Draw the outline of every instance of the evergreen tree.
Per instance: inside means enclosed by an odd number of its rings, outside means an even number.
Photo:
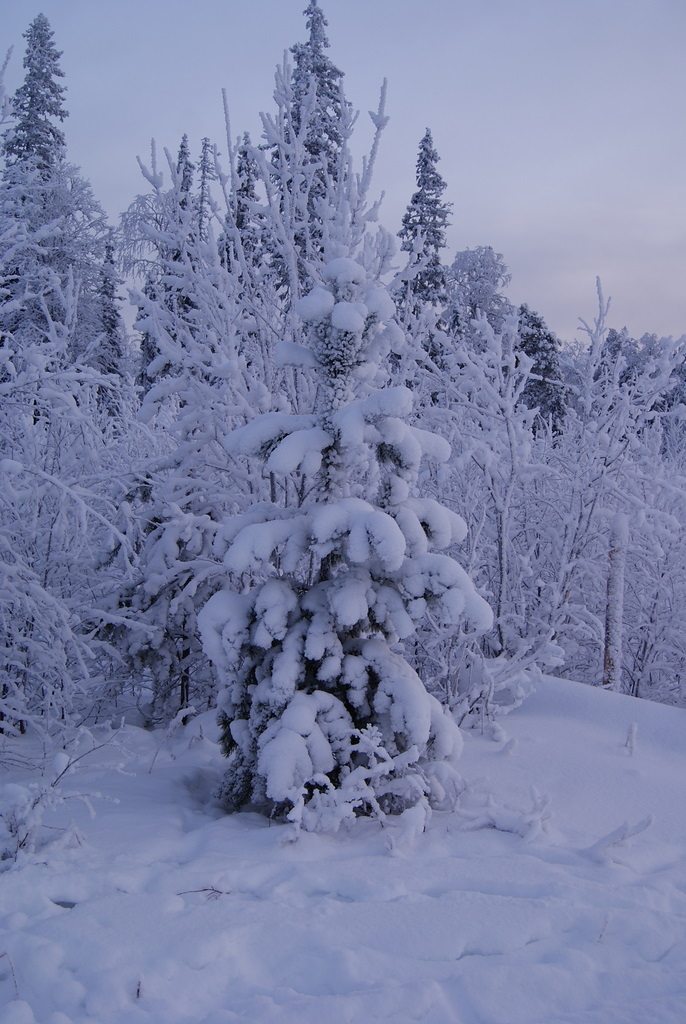
[[[110,479],[101,474],[105,426],[97,404],[98,390],[108,385],[98,367],[104,335],[101,269],[108,235],[104,215],[89,185],[67,161],[63,135],[54,122],[63,120],[61,73],[48,22],[41,14],[27,31],[26,79],[14,97],[16,124],[3,134],[4,164],[0,185],[0,492],[0,621],[4,634],[0,640],[0,711],[20,729],[27,723],[44,730],[67,728],[71,712],[86,700],[90,669],[97,664],[96,650],[104,649],[92,638],[107,577],[94,575],[96,552],[113,513]]]
[[[64,120],[68,115],[63,105],[65,90],[57,80],[65,76],[58,62],[63,53],[56,50],[53,41],[53,34],[47,18],[39,13],[24,34],[27,44],[23,65],[26,73],[23,83],[14,95],[13,106],[16,123],[4,135],[4,153],[9,161],[33,161],[41,174],[46,174],[63,158],[65,150],[65,136],[54,122]]]
[[[605,371],[612,373],[615,366],[621,363],[620,382],[625,384],[633,380],[640,371],[643,361],[638,343],[629,334],[626,326],[619,331],[613,328],[608,329],[603,341],[600,352],[600,361],[597,373]]]
[[[172,185],[166,190],[160,187],[154,147],[152,171],[145,169],[143,173],[152,186],[151,194],[138,196],[121,218],[123,264],[125,272],[140,273],[146,278],[142,296],[168,308],[172,323],[180,318],[190,322],[196,307],[188,277],[182,272],[188,265],[188,255],[199,239],[199,219],[193,188],[195,167],[190,158],[188,138],[184,133],[175,162],[167,152]],[[175,374],[175,367],[161,356],[156,331],[148,329],[139,312],[137,327],[141,334],[140,361],[137,383],[145,397],[155,378]]]
[[[538,409],[538,419],[546,423],[550,422],[556,434],[561,430],[564,417],[564,386],[561,379],[560,354],[560,342],[548,328],[541,316],[524,304],[519,308],[519,324],[517,342],[517,349],[524,352],[532,360],[531,369],[532,378],[528,381],[522,395],[522,400],[529,409]]]
[[[441,262],[440,254],[446,243],[445,232],[450,211],[450,204],[445,203],[442,198],[446,185],[436,168],[439,157],[434,147],[431,133],[428,127],[420,143],[416,169],[417,190],[413,195],[403,219],[399,236],[402,240],[401,249],[409,253],[408,266],[403,275],[407,282],[404,290],[400,292],[400,301],[417,312],[422,304],[436,306],[447,302],[446,271]]]
[[[127,355],[127,342],[125,329],[120,311],[117,290],[120,284],[115,263],[115,247],[112,238],[106,242],[103,264],[100,270],[100,285],[98,291],[97,318],[102,332],[95,339],[94,350],[89,360],[89,364],[108,377],[109,381],[98,386],[99,405],[113,415],[122,412],[122,388],[126,380],[130,383]]]
[[[221,244],[225,265],[244,277],[250,276],[250,269],[258,263],[266,264],[269,255],[268,230],[263,214],[258,213],[258,188],[261,178],[257,155],[251,143],[250,135],[246,131],[235,149],[235,171],[232,190],[227,201],[227,210]]]
[[[311,0],[304,12],[309,36],[308,42],[295,44],[291,49],[294,60],[292,79],[293,100],[291,117],[293,133],[298,134],[305,129],[304,146],[311,160],[320,165],[319,179],[335,179],[340,172],[339,159],[344,140],[342,129],[351,106],[344,98],[342,91],[343,73],[331,62],[325,51],[330,45],[325,32],[327,22],[316,0]]]
[[[262,457],[271,471],[281,475],[306,467],[317,483],[299,508],[284,509],[265,503],[227,521],[220,531],[225,566],[254,583],[237,594],[224,589],[211,598],[199,618],[205,646],[227,688],[222,701],[224,747],[230,761],[222,793],[233,811],[253,803],[310,830],[337,829],[341,821],[360,813],[400,812],[412,806],[451,805],[456,793],[452,764],[462,742],[455,724],[394,647],[427,612],[444,622],[463,616],[481,630],[490,624],[490,611],[457,563],[438,551],[463,535],[463,520],[429,499],[411,497],[422,454],[445,459],[448,448],[436,437],[408,426],[412,395],[404,388],[384,390],[384,364],[398,329],[390,296],[356,260],[340,256],[323,267],[322,281],[297,306],[321,390],[321,412],[312,416],[277,414],[260,417],[227,438],[228,450]]]
[[[204,137],[201,144],[201,155],[198,170],[199,187],[196,201],[197,213],[196,217],[197,225],[197,233],[199,241],[206,241],[211,212],[210,182],[216,178],[214,166],[214,149],[209,139]]]
[[[0,213],[8,242],[0,250],[0,287],[4,301],[0,314],[0,333],[5,339],[11,334],[20,358],[22,351],[48,337],[56,324],[61,323],[62,358],[69,362],[84,358],[102,329],[98,319],[100,274],[108,232],[104,212],[77,168],[67,162],[64,136],[54,122],[63,120],[67,115],[62,105],[63,89],[56,80],[63,77],[48,21],[40,14],[26,32],[25,81],[15,94],[13,108],[15,123],[4,133],[2,151],[5,160],[0,187]],[[65,291],[72,291],[79,301],[69,303],[71,322],[62,323]]]
[[[187,134],[184,134],[180,144],[176,164],[176,174],[178,183],[179,199],[178,204],[180,210],[187,210],[192,201],[191,194],[195,167],[190,158],[190,152]]]
[[[280,291],[292,305],[296,302],[303,286],[308,287],[311,280],[309,264],[321,256],[324,212],[331,203],[331,192],[347,175],[347,142],[355,119],[350,105],[344,97],[342,84],[343,74],[330,60],[325,52],[329,45],[325,30],[327,22],[316,0],[311,0],[305,12],[309,37],[307,42],[295,44],[291,49],[294,67],[277,68],[275,97],[278,105],[276,116],[262,116],[266,143],[271,152],[272,174],[266,190],[275,194],[284,220],[288,226],[287,235],[294,242],[295,265],[284,263],[283,238],[265,240]]]

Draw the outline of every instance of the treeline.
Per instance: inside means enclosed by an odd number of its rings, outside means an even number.
[[[683,405],[685,376],[683,343],[608,329],[606,303],[598,285],[598,313],[578,348],[560,343],[533,308],[513,306],[504,292],[510,277],[502,256],[485,245],[446,259],[445,232],[451,213],[430,130],[419,143],[416,187],[399,230],[400,246],[378,223],[378,207],[370,197],[375,156],[386,121],[382,92],[371,151],[356,171],[348,149],[355,118],[328,50],[323,12],[313,0],[305,11],[308,36],[276,74],[275,109],[262,117],[262,139],[238,138],[223,163],[207,138],[195,160],[185,136],[176,154],[145,168],[146,186],[112,230],[82,173],[67,160],[63,76],[49,23],[40,14],[27,30],[24,85],[3,100],[2,175],[0,186],[0,730],[10,736],[32,727],[46,734],[135,702],[152,723],[218,703],[224,708],[226,746],[234,767],[226,798],[238,807],[251,798],[258,775],[279,803],[292,788],[268,775],[265,752],[297,693],[311,732],[298,731],[315,775],[341,781],[345,731],[370,729],[365,787],[378,763],[439,744],[436,711],[418,699],[434,725],[419,737],[397,680],[416,678],[461,722],[517,698],[523,668],[548,670],[663,702],[685,705],[686,641],[682,621],[686,584]],[[120,296],[124,280],[133,281],[134,337],[123,326]],[[315,773],[311,741],[316,725],[329,750]],[[281,737],[287,760],[301,755]]]

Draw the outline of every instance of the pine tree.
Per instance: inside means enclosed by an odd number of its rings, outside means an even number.
[[[4,135],[4,153],[9,161],[34,161],[36,167],[42,175],[49,172],[65,154],[65,137],[54,121],[63,121],[68,115],[63,106],[65,91],[57,80],[65,76],[58,62],[63,53],[56,50],[53,41],[53,34],[47,18],[39,13],[23,36],[28,41],[23,63],[26,73],[23,83],[14,95],[13,106],[16,122]]]
[[[445,235],[451,204],[445,203],[442,198],[447,185],[435,167],[439,158],[433,143],[431,132],[428,127],[420,143],[416,169],[417,190],[413,195],[403,219],[399,236],[402,240],[401,249],[410,254],[407,268],[403,275],[407,282],[404,291],[400,293],[400,300],[415,312],[423,305],[437,306],[447,302],[446,271],[441,262],[440,254],[446,243]]]

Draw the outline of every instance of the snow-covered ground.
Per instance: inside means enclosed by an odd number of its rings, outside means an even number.
[[[128,753],[110,744],[84,758],[63,780],[62,790],[102,794],[92,821],[83,805],[73,802],[46,815],[49,826],[75,820],[84,835],[80,845],[48,845],[0,874],[0,1024],[230,1024],[360,1024],[419,1021],[435,1024],[681,1024],[686,1020],[686,712],[548,679],[495,733],[467,732],[462,770],[469,787],[456,814],[435,813],[424,836],[362,820],[344,835],[301,835],[297,842],[283,842],[288,830],[252,814],[224,816],[211,803],[210,792],[222,769],[211,715],[198,718],[168,739],[128,726],[119,735]],[[20,786],[39,780],[36,774],[9,767],[0,782]],[[5,804],[22,790],[5,788]]]

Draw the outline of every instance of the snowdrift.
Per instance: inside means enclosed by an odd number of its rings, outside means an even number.
[[[288,830],[249,813],[226,816],[212,803],[211,791],[223,770],[212,715],[200,716],[169,736],[126,726],[106,745],[84,757],[61,781],[61,793],[93,794],[94,819],[82,803],[70,801],[47,811],[35,853],[21,852],[0,877],[0,1024],[230,1024],[321,1024],[422,1021],[431,1024],[684,1024],[686,1007],[686,712],[558,680],[546,679],[524,705],[498,724],[466,733],[461,769],[467,785],[456,814],[435,812],[424,835],[415,835],[409,820],[385,829],[364,819],[336,836],[303,835],[294,843],[283,842]],[[42,778],[22,763],[29,750],[4,746],[3,808]],[[59,832],[73,820],[76,831]]]

